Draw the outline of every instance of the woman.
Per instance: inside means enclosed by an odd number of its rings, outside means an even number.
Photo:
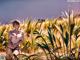
[[[17,20],[16,20],[12,22],[12,24],[14,28],[14,29],[9,32],[9,41],[7,49],[7,53],[6,51],[8,57],[7,57],[8,59],[10,55],[12,57],[13,56],[13,52],[16,50],[19,51],[19,45],[23,40],[24,36],[23,38],[24,34],[23,33],[19,28],[20,26],[20,22]]]

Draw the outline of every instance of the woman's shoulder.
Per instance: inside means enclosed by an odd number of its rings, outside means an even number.
[[[9,33],[13,33],[14,31],[15,30],[10,30]]]
[[[24,31],[23,30],[19,30],[20,33],[24,34]]]
[[[21,30],[19,30],[19,32],[18,36],[24,36],[24,32]]]

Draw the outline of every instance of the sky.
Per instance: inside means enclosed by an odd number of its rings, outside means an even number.
[[[36,18],[34,17],[39,18],[49,18],[56,17],[60,16],[62,11],[66,11],[70,8],[71,9],[80,9],[80,3],[78,2],[79,3],[73,2],[69,2],[69,0],[0,0],[0,22],[6,22],[12,19],[22,19],[20,20],[27,19],[25,18],[32,16],[30,17]]]

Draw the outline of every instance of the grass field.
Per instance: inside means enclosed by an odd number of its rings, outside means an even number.
[[[73,12],[64,12],[65,16],[64,17],[54,18],[55,19],[51,18],[52,19],[38,20],[36,19],[35,21],[28,19],[23,21],[25,22],[21,23],[20,28],[20,29],[24,31],[24,42],[21,44],[20,45],[21,51],[24,53],[32,54],[36,54],[37,55],[35,58],[35,55],[29,58],[32,60],[66,60],[64,59],[68,60],[70,59],[74,60],[78,60],[79,59],[78,56],[78,54],[79,56],[78,51],[80,47],[80,15],[74,15]],[[5,51],[8,41],[8,32],[13,29],[12,25],[10,24],[6,24],[4,25],[0,25],[0,49],[1,53],[3,51]],[[3,41],[5,41],[4,46],[2,46]]]

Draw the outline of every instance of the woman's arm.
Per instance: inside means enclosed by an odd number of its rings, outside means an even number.
[[[8,47],[10,48],[14,48],[13,45],[13,43],[11,41],[12,38],[11,31],[8,33]]]
[[[22,36],[20,42],[21,44],[23,42],[24,38],[24,33],[22,31]]]
[[[11,30],[8,35],[8,42],[11,43],[12,35],[11,34]]]

